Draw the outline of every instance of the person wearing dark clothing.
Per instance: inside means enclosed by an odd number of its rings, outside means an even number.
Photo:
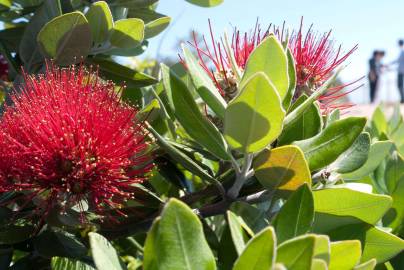
[[[404,40],[399,40],[400,53],[399,57],[396,61],[397,64],[398,62],[398,70],[397,83],[400,95],[400,102],[403,103],[404,103]]]
[[[368,74],[370,93],[370,99],[371,103],[373,103],[375,99],[377,90],[378,88],[379,77],[381,69],[381,59],[384,55],[384,51],[377,51],[377,50],[373,52],[373,56],[372,57],[369,61],[369,74]]]

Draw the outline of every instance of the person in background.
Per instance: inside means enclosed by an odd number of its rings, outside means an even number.
[[[398,59],[394,62],[398,64],[397,73],[397,83],[400,95],[400,102],[403,103],[404,103],[404,40],[400,39],[398,43],[400,50],[400,54],[398,58]]]
[[[372,57],[369,61],[369,74],[368,74],[370,93],[370,102],[373,103],[375,99],[377,90],[378,90],[378,84],[382,66],[381,61],[385,54],[384,51],[375,50],[373,53]]]

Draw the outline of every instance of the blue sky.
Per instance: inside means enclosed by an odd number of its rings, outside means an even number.
[[[314,29],[322,32],[333,29],[333,39],[342,44],[346,50],[359,43],[359,50],[349,58],[350,64],[341,76],[346,81],[366,75],[367,71],[367,61],[374,49],[384,49],[387,53],[385,59],[386,64],[398,56],[397,40],[404,36],[404,1],[392,0],[377,1],[373,0],[341,0],[337,1],[325,0],[283,0],[279,1],[265,0],[224,0],[223,4],[214,8],[202,8],[189,4],[183,0],[161,0],[157,11],[173,17],[173,24],[166,35],[161,35],[153,39],[147,55],[151,57],[156,55],[158,44],[162,42],[160,55],[179,53],[174,47],[177,40],[185,36],[192,29],[202,33],[208,33],[207,18],[211,19],[214,25],[214,29],[217,34],[221,34],[226,27],[230,32],[232,24],[243,30],[248,30],[254,26],[257,16],[263,26],[272,23],[279,25],[285,20],[289,28],[295,28],[299,26],[300,18],[304,16],[305,25],[314,24]],[[361,101],[364,97],[366,89],[362,89],[353,95],[354,99]]]

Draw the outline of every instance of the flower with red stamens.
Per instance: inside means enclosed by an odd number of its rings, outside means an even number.
[[[36,202],[39,212],[45,215],[53,208],[64,209],[75,206],[82,210],[84,202],[97,212],[108,209],[118,210],[126,200],[133,198],[133,185],[144,181],[151,168],[150,155],[146,154],[147,146],[143,124],[136,119],[137,110],[121,102],[113,82],[105,82],[98,78],[97,73],[87,72],[82,66],[77,70],[73,67],[66,70],[48,66],[46,73],[40,77],[25,76],[25,83],[20,92],[12,95],[14,106],[5,106],[5,111],[0,123],[0,174],[3,184],[3,189],[19,191],[28,199]]]
[[[341,44],[336,50],[335,42],[330,38],[331,31],[321,34],[317,34],[312,31],[312,25],[304,35],[303,29],[303,19],[302,21],[299,30],[291,35],[289,43],[289,47],[294,57],[296,70],[297,82],[295,97],[297,97],[304,93],[309,95],[319,87],[324,84],[351,54],[357,49],[357,45],[347,52],[342,54]],[[352,83],[343,85],[338,85],[329,89],[323,96],[319,98],[322,108],[328,111],[337,108],[343,108],[350,107],[350,104],[336,104],[335,102],[341,99],[349,93],[342,91],[344,88],[358,82],[356,81]]]
[[[297,85],[295,95],[295,99],[304,93],[309,95],[330,78],[336,70],[357,48],[356,46],[346,53],[342,53],[341,46],[335,49],[335,42],[330,39],[331,31],[321,35],[314,33],[311,26],[305,35],[303,33],[303,20],[298,31],[291,34],[288,46],[295,60],[295,64],[297,79]],[[204,49],[199,46],[195,34],[193,42],[189,42],[196,50],[199,58],[199,62],[215,84],[219,91],[227,100],[231,100],[237,92],[237,81],[231,68],[230,57],[227,50],[223,49],[224,43],[221,38],[219,43],[215,40],[210,21],[209,22],[211,40],[211,48],[203,36]],[[232,36],[231,45],[233,56],[240,71],[243,71],[249,57],[252,52],[262,41],[267,36],[273,34],[281,41],[285,41],[285,36],[284,25],[281,29],[275,26],[270,32],[271,24],[266,31],[262,31],[257,21],[255,28],[248,33],[241,34],[239,30],[235,29]],[[348,93],[356,89],[346,92],[342,91],[348,86],[354,85],[357,81],[353,83],[338,85],[329,89],[324,95],[319,98],[322,110],[326,113],[336,108],[343,109],[351,107],[352,104],[345,102],[340,102]]]
[[[236,94],[237,88],[237,81],[231,67],[231,60],[230,56],[225,48],[223,39],[221,37],[219,42],[215,38],[210,20],[209,19],[210,39],[211,46],[210,47],[204,35],[202,38],[204,47],[203,49],[197,42],[196,34],[194,33],[193,42],[189,42],[196,50],[198,55],[200,64],[215,84],[222,95],[229,101]],[[232,52],[236,63],[241,71],[243,70],[251,53],[270,32],[269,30],[271,26],[269,26],[267,30],[262,31],[257,21],[255,28],[248,33],[241,33],[236,27],[234,30],[231,41]],[[212,65],[214,69],[209,68]]]
[[[9,69],[8,64],[8,63],[2,54],[1,56],[0,54],[0,80],[7,80],[8,76]]]

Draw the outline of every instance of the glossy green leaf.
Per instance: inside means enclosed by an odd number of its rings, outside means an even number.
[[[311,270],[328,270],[328,267],[326,263],[322,260],[317,259],[313,259],[312,264]]]
[[[86,12],[86,17],[89,23],[91,30],[92,35],[92,39],[95,44],[100,44],[108,40],[111,31],[114,26],[112,15],[108,5],[105,1],[97,1],[91,5],[87,13]]]
[[[330,261],[330,244],[329,237],[326,235],[316,235],[316,238],[314,252],[314,259],[323,261],[324,262],[328,265]]]
[[[402,180],[404,176],[404,160],[397,151],[395,151],[388,157],[387,161],[384,175],[384,179],[387,189],[389,193],[393,193],[395,190],[401,178]]]
[[[357,239],[361,241],[362,249],[362,253],[361,262],[365,262],[374,258],[379,263],[385,262],[392,258],[399,253],[404,250],[404,240],[403,240],[396,236],[371,225],[364,223],[352,224],[341,227],[329,232],[330,238],[337,241],[344,240],[352,240]]]
[[[82,243],[72,234],[62,231],[54,231],[46,230],[34,239],[33,243],[36,250],[40,255],[46,257],[50,258],[56,256],[64,256],[72,258],[79,258],[84,256],[87,254],[87,250],[86,246]],[[48,243],[52,243],[51,245]]]
[[[279,145],[289,144],[295,141],[302,140],[310,138],[314,136],[320,132],[322,128],[322,118],[321,114],[320,109],[317,103],[312,103],[307,110],[292,122],[285,126],[280,137],[278,141]],[[294,102],[290,109],[292,111],[306,100],[307,100],[307,95],[302,95]]]
[[[221,4],[224,0],[184,0],[195,5],[197,5],[203,7],[213,7]]]
[[[187,47],[183,46],[183,52],[184,58],[186,62],[187,68],[190,75],[195,88],[200,96],[213,111],[216,115],[222,119],[224,118],[225,111],[227,104],[210,78],[199,64],[197,59],[193,56],[191,52]]]
[[[92,257],[96,266],[98,270],[122,270],[127,268],[123,267],[119,259],[118,255],[116,251],[109,241],[101,235],[90,231],[89,236],[89,240],[91,251]]]
[[[222,159],[227,160],[230,158],[227,152],[227,145],[223,137],[217,128],[202,115],[193,97],[183,81],[175,74],[170,69],[170,72],[164,76],[163,80],[167,81],[172,95],[172,101],[175,111],[175,116],[187,132],[196,142],[205,147],[213,154]]]
[[[354,267],[353,270],[371,270],[375,269],[375,268],[377,261],[374,259],[372,259],[366,262],[361,264]]]
[[[320,169],[328,165],[337,159],[339,155],[348,149],[356,139],[362,131],[366,122],[366,118],[356,117],[351,117],[339,120],[326,127],[321,133],[309,139],[295,142],[294,144],[298,146],[302,149],[309,164],[309,166],[312,171]]]
[[[384,224],[393,229],[393,231],[397,231],[404,227],[404,177],[402,177],[396,186],[394,192],[390,193],[393,199],[393,203],[391,208],[384,218],[383,221]]]
[[[156,36],[165,30],[169,25],[171,21],[171,18],[166,16],[167,17],[161,17],[149,22],[145,24],[145,34],[144,38],[147,39],[151,38]]]
[[[279,95],[281,101],[284,99],[288,92],[289,87],[288,68],[288,59],[282,45],[274,35],[271,35],[266,38],[253,50],[248,59],[242,79],[240,83],[241,89],[249,82],[250,78],[258,72],[263,72],[270,81]]]
[[[295,62],[292,53],[289,48],[288,48],[286,52],[288,63],[288,69],[289,85],[287,93],[283,101],[283,106],[285,110],[288,110],[293,97],[296,89],[296,80],[297,82],[296,73]]]
[[[233,270],[265,270],[272,269],[274,262],[275,264],[276,245],[276,241],[275,234],[272,228],[268,227],[252,238],[247,244],[244,250],[239,257],[235,263]]]
[[[227,141],[233,148],[241,151],[250,153],[257,152],[263,149],[277,138],[281,132],[285,113],[282,107],[280,98],[275,89],[264,73],[259,72],[246,81],[239,95],[230,102],[225,113],[224,133]]]
[[[75,259],[60,257],[53,257],[51,261],[51,269],[54,270],[96,270],[96,269],[88,264],[85,263]]]
[[[313,196],[309,187],[307,184],[303,184],[299,189],[294,192],[283,206],[277,215],[274,224],[275,229],[277,234],[277,238],[280,243],[297,236],[304,234],[309,231],[313,222],[314,218],[314,207]]]
[[[286,241],[278,246],[277,253],[276,262],[281,263],[289,270],[302,270],[311,269],[312,261],[314,253],[315,243],[316,240],[315,235],[308,234],[306,235],[297,237],[293,239]]]
[[[158,82],[155,78],[151,77],[151,76],[141,72],[139,72],[130,68],[107,59],[99,58],[88,58],[85,62],[98,66],[101,74],[118,84],[125,84],[129,89],[133,88],[137,88],[147,86],[154,84]]]
[[[393,114],[392,115],[388,122],[388,133],[390,134],[397,130],[399,127],[403,122],[403,117],[401,113],[400,104],[398,103],[397,102],[394,106]]]
[[[87,57],[92,43],[91,36],[91,29],[85,16],[81,12],[75,11],[77,12],[67,13],[53,19],[42,28],[37,37],[41,49],[45,56],[53,58],[60,65],[67,65],[80,62],[83,57]]]
[[[25,29],[20,41],[18,51],[20,57],[26,65],[30,68],[33,64],[37,64],[43,61],[43,57],[40,51],[38,42],[37,41],[37,35],[47,22],[56,17],[62,14],[61,6],[59,0],[45,0],[39,9],[38,8]]]
[[[372,128],[376,133],[376,134],[380,136],[382,133],[387,134],[387,130],[388,124],[383,112],[382,111],[380,106],[376,108],[372,116],[371,123]]]
[[[349,216],[354,217],[370,224],[374,224],[382,218],[382,217],[391,206],[393,200],[388,196],[361,192],[347,188],[331,188],[329,189],[318,190],[313,192],[314,202],[314,206],[316,213],[322,213],[331,214],[337,216]]]
[[[363,166],[362,166],[358,169],[350,173],[342,175],[343,179],[348,180],[355,180],[360,179],[368,175],[375,170],[384,159],[389,152],[393,144],[392,142],[386,141],[380,141],[372,144],[370,148],[368,156],[370,156],[369,157]]]
[[[302,151],[297,147],[292,145],[288,145],[269,150],[265,150],[258,155],[255,159],[253,165],[255,171],[255,175],[261,184],[266,188],[270,190],[276,189],[286,191],[291,191],[295,190],[305,183],[311,184],[311,174]]]
[[[227,219],[229,227],[232,240],[233,243],[238,254],[240,255],[244,249],[248,238],[247,231],[251,237],[254,233],[251,230],[240,217],[236,216],[235,214],[230,211],[227,211]]]
[[[330,166],[334,170],[339,173],[347,173],[352,172],[364,165],[368,158],[370,147],[370,135],[367,133],[361,133],[349,149],[342,153],[335,162],[333,162]]]
[[[145,258],[144,270],[154,269],[179,270],[194,270],[199,269],[203,270],[216,269],[215,259],[204,236],[201,222],[189,207],[179,200],[174,199],[170,199],[162,211],[161,218],[148,234],[146,241],[145,252],[144,256]]]
[[[330,261],[329,270],[352,270],[356,264],[360,261],[361,255],[361,242],[357,240],[347,240],[349,241],[331,242],[331,257]]]
[[[141,19],[133,18],[125,19],[116,21],[111,33],[110,40],[111,44],[116,47],[121,48],[132,48],[136,47],[140,45],[144,38],[145,31],[145,27],[144,23]]]

